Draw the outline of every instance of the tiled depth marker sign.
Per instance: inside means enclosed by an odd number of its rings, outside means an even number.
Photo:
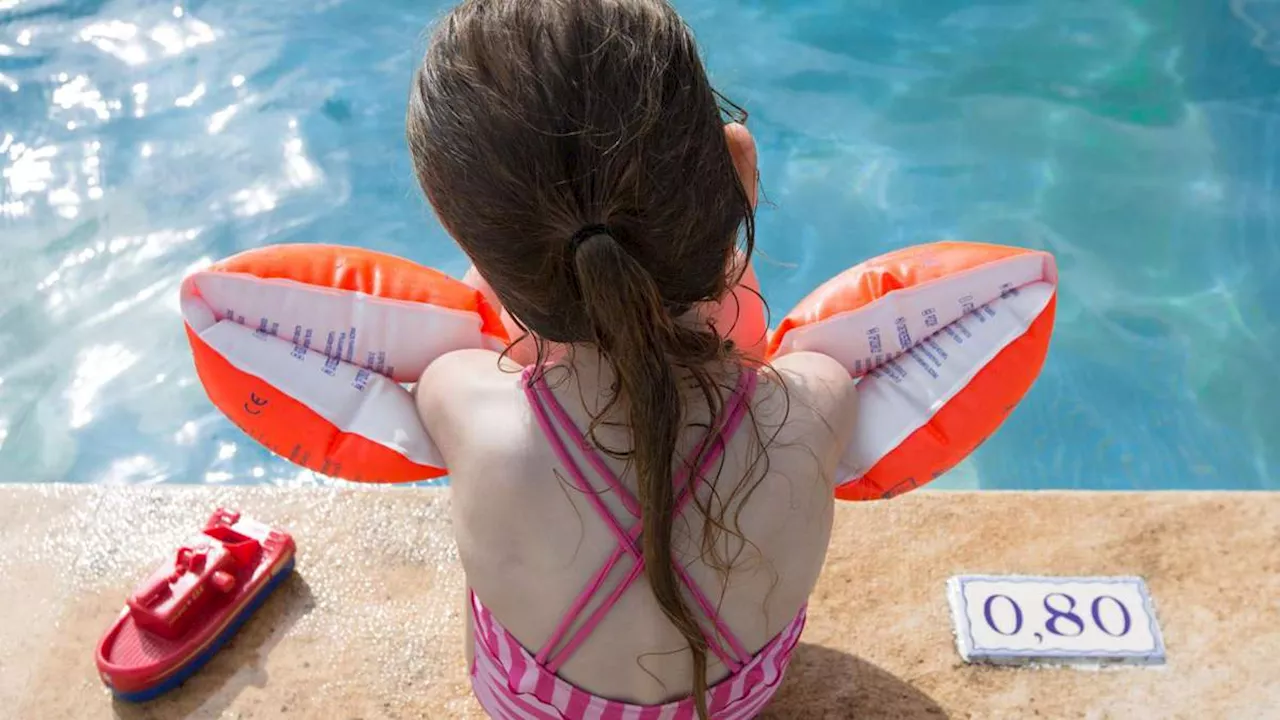
[[[1106,663],[1163,664],[1166,652],[1144,580],[1136,577],[1079,577],[979,576],[955,576],[947,584],[959,652],[966,662],[1006,664],[1031,663]]]

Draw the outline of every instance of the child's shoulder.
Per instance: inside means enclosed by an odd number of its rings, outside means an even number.
[[[443,384],[461,383],[469,385],[481,385],[493,382],[500,377],[510,378],[513,374],[518,374],[521,370],[519,365],[505,358],[499,352],[483,349],[463,349],[446,353],[433,360],[425,369],[419,381],[419,390],[430,391]]]
[[[520,366],[492,351],[475,349],[456,351],[440,356],[425,369],[414,391],[417,410],[429,434],[447,458],[469,429],[477,426],[500,430],[503,418],[509,417],[513,406],[522,396],[517,392],[522,378]]]
[[[836,360],[826,355],[809,352],[795,352],[777,359],[770,366],[779,386],[785,389],[788,400],[797,400],[838,428],[850,422],[856,410],[856,383],[845,368]]]
[[[776,359],[764,373],[770,381],[761,384],[762,391],[757,395],[756,419],[762,426],[777,428],[775,439],[780,446],[807,446],[831,471],[853,429],[857,411],[856,383],[840,363],[828,356],[815,353],[798,352]]]
[[[481,349],[465,349],[446,353],[435,359],[428,365],[420,377],[414,391],[420,411],[446,411],[456,403],[460,394],[484,390],[498,383],[504,379],[509,380],[520,372],[520,368],[494,351]]]

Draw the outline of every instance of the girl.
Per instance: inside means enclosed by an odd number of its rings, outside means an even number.
[[[795,353],[763,368],[733,342],[723,310],[702,311],[727,297],[747,268],[754,243],[755,151],[745,126],[724,123],[689,29],[665,0],[466,0],[441,21],[413,86],[407,132],[419,182],[437,214],[526,338],[533,361],[525,367],[487,350],[444,355],[426,370],[417,389],[418,409],[452,471],[454,527],[467,581],[467,655],[473,689],[485,710],[496,718],[742,718],[755,716],[775,693],[804,624],[806,603],[823,563],[832,523],[834,466],[854,413],[853,383],[834,359]]]

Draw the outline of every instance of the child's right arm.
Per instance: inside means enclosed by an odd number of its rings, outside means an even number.
[[[841,480],[835,477],[836,468],[848,440],[853,433],[858,411],[857,383],[840,363],[827,355],[810,352],[795,352],[776,359],[770,364],[785,384],[791,409],[782,436],[801,445],[806,445],[819,454],[825,476],[833,485]]]

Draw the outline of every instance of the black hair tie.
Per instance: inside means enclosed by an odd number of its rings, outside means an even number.
[[[614,239],[607,225],[600,224],[586,225],[573,235],[570,239],[568,248],[570,257],[574,256],[582,243],[594,237],[602,235]]]

